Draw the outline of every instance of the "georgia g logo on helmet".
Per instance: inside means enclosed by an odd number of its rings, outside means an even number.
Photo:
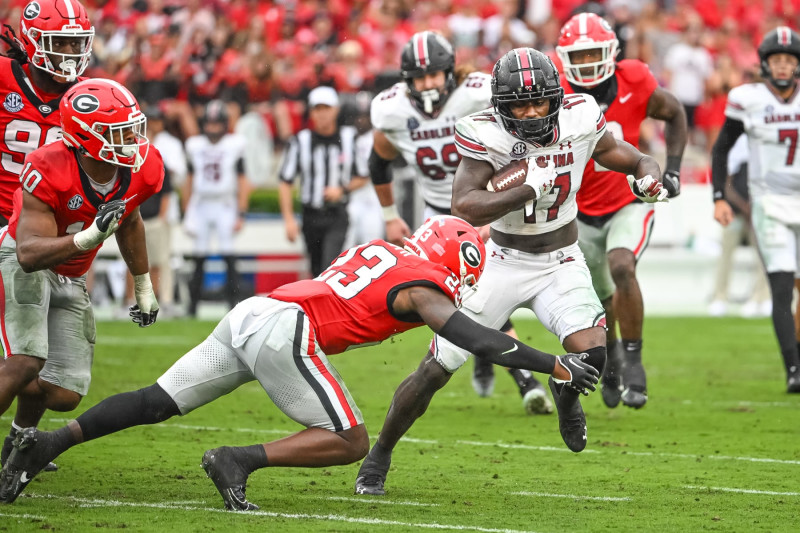
[[[468,241],[461,242],[461,253],[465,261],[470,267],[477,268],[481,265],[482,258],[481,253],[477,246],[473,243]]]
[[[99,99],[93,95],[84,93],[77,96],[72,100],[72,106],[74,110],[80,113],[85,114],[93,112],[100,108],[100,104]]]
[[[34,1],[27,4],[23,12],[23,17],[27,20],[32,20],[36,18],[41,12],[41,8],[38,2]]]

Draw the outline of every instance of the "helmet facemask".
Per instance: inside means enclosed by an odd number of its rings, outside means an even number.
[[[593,88],[609,78],[614,74],[616,57],[619,51],[618,46],[618,39],[600,42],[589,40],[566,46],[560,46],[556,48],[558,55],[562,62],[565,76],[570,83],[587,88]],[[601,53],[601,59],[595,62],[573,63],[571,54],[577,52],[599,49]]]
[[[67,25],[58,31],[42,31],[32,27],[26,29],[23,23],[23,30],[35,49],[34,53],[30,58],[32,65],[52,75],[64,77],[67,82],[73,82],[83,73],[88,65],[91,55],[94,32],[94,27],[87,30],[78,25],[72,27]],[[67,53],[56,50],[56,42],[62,39],[81,39],[81,44],[78,53]]]
[[[131,168],[134,172],[138,172],[144,162],[149,150],[149,141],[146,135],[146,116],[140,111],[135,111],[128,122],[112,123],[94,122],[91,126],[76,117],[71,117],[80,127],[84,131],[103,143],[97,154],[86,153],[92,157],[119,166]]]
[[[527,94],[492,97],[492,102],[501,118],[507,131],[516,137],[524,141],[534,142],[540,145],[545,145],[551,142],[558,121],[558,117],[563,99],[563,88],[544,90],[537,95]],[[514,117],[511,107],[510,102],[538,100],[541,99],[550,99],[548,114],[543,117],[518,119]]]

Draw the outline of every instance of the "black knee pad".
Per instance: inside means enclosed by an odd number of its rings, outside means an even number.
[[[589,356],[584,361],[596,368],[601,375],[602,375],[606,360],[607,354],[607,350],[605,346],[597,346],[583,351]]]

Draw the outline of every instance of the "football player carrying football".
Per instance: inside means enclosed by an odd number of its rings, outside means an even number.
[[[642,296],[636,276],[636,265],[648,246],[654,222],[654,206],[637,199],[627,186],[625,174],[608,170],[593,159],[585,167],[581,189],[577,192],[579,245],[591,273],[594,288],[606,312],[606,332],[607,360],[602,381],[602,397],[608,407],[616,407],[621,400],[627,406],[640,409],[647,401],[646,375],[642,362],[642,335],[644,312]],[[606,131],[638,148],[641,122],[648,117],[664,121],[667,158],[663,179],[671,197],[678,196],[680,165],[688,134],[685,112],[679,101],[669,92],[661,88],[646,64],[636,60],[616,61],[618,41],[609,23],[595,13],[583,13],[573,16],[562,28],[556,51],[562,73],[561,82],[566,94],[586,93],[594,97],[606,116]],[[621,341],[617,339],[616,325],[618,321]]]
[[[440,34],[430,31],[416,33],[403,48],[401,56],[401,74],[404,80],[378,94],[372,101],[371,118],[373,126],[373,149],[369,158],[369,172],[384,213],[387,241],[398,244],[410,233],[407,225],[395,207],[389,166],[394,159],[401,157],[415,170],[417,186],[425,203],[423,219],[439,214],[450,214],[453,178],[461,157],[455,145],[455,123],[459,118],[488,107],[491,98],[490,75],[479,72],[456,72],[455,57],[451,44]],[[529,414],[548,414],[554,410],[543,386],[526,370],[508,369],[517,386],[523,401],[523,407]],[[476,358],[472,383],[475,391],[481,396],[490,396],[494,388],[494,368],[485,360]],[[512,323],[506,322],[500,330],[516,337]]]
[[[758,49],[763,81],[741,85],[730,91],[725,112],[726,119],[712,151],[712,179],[714,191],[714,217],[721,225],[728,225],[733,219],[733,212],[724,195],[727,155],[741,133],[747,133],[750,156],[748,167],[752,223],[759,251],[767,272],[773,300],[772,318],[787,377],[787,393],[800,393],[800,361],[791,305],[792,301],[794,278],[800,267],[800,162],[797,151],[800,128],[800,100],[797,96],[800,73],[800,34],[784,25],[766,33]]]
[[[630,174],[630,185],[644,201],[655,202],[667,196],[659,180],[661,173],[656,161],[623,141],[617,141],[606,129],[605,119],[596,101],[589,95],[564,95],[557,71],[549,58],[533,48],[518,48],[504,55],[494,66],[492,80],[492,108],[464,117],[457,122],[455,140],[462,159],[456,173],[453,189],[453,212],[476,225],[491,224],[491,237],[487,244],[487,267],[478,289],[465,297],[462,312],[479,323],[492,328],[500,327],[517,308],[531,309],[547,329],[556,334],[566,350],[588,353],[586,361],[602,373],[606,357],[603,308],[592,287],[590,274],[577,243],[576,205],[575,196],[581,185],[584,167],[592,156],[606,167]],[[423,414],[433,396],[468,359],[469,349],[437,334],[422,365],[401,384],[395,394],[378,439],[360,468],[356,481],[356,493],[382,495],[393,448],[417,418]],[[561,436],[571,451],[582,451],[586,445],[586,420],[578,398],[580,393],[551,379],[550,386],[557,408]],[[496,171],[514,159],[529,159],[526,181],[517,187],[497,192],[487,192],[487,185]]]
[[[0,475],[0,501],[12,502],[46,463],[70,447],[132,426],[157,423],[187,413],[228,393],[247,382],[257,380],[280,410],[307,429],[276,441],[240,447],[220,447],[206,451],[201,462],[229,510],[246,511],[259,508],[246,500],[246,482],[251,472],[267,466],[320,467],[353,463],[366,455],[370,444],[361,413],[328,357],[362,345],[374,344],[401,332],[427,324],[442,337],[496,363],[552,374],[561,383],[578,391],[593,390],[600,373],[583,361],[585,354],[556,357],[536,350],[506,335],[473,322],[457,309],[463,296],[480,279],[486,260],[486,250],[477,230],[464,221],[453,216],[437,216],[427,220],[401,248],[380,239],[346,250],[317,278],[284,285],[265,297],[253,297],[237,305],[202,343],[183,356],[151,386],[107,398],[55,432],[42,432],[29,427],[16,439],[11,457]]]
[[[16,190],[20,188],[20,175],[26,155],[38,148],[61,138],[59,105],[61,96],[80,78],[90,60],[94,30],[81,3],[76,0],[37,0],[29,3],[22,8],[18,37],[7,24],[5,34],[0,36],[8,46],[7,56],[0,56],[0,97],[4,100],[0,111],[0,227],[7,225],[13,211],[12,199]],[[11,450],[11,442],[19,429],[39,419],[39,406],[27,397],[20,397],[15,418],[9,435],[5,438],[0,455],[0,464],[4,463]],[[2,411],[8,408],[0,403]]]
[[[161,187],[164,171],[160,154],[150,147],[144,134],[146,120],[131,92],[115,81],[95,79],[74,84],[59,101],[63,139],[35,150],[25,157],[9,225],[0,231],[0,281],[4,296],[0,309],[0,338],[7,358],[0,367],[0,415],[7,410],[15,396],[37,408],[16,414],[23,427],[36,426],[45,410],[69,411],[75,408],[89,389],[95,339],[95,323],[84,277],[104,240],[115,232],[120,251],[135,279],[136,304],[129,309],[132,319],[142,327],[155,323],[158,307],[149,278],[143,223],[137,206]]]

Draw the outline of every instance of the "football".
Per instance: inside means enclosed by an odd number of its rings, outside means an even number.
[[[527,175],[528,163],[526,159],[514,160],[497,170],[487,184],[487,190],[494,192],[503,191],[517,187],[524,184]]]

